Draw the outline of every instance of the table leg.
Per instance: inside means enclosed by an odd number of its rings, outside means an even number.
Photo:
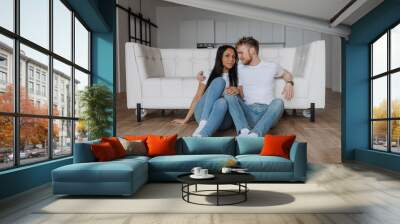
[[[247,191],[248,193],[247,185],[247,181],[245,184],[245,201],[247,201]]]
[[[217,206],[219,206],[219,184],[217,184]]]
[[[197,184],[195,184],[195,192],[197,192],[198,191]]]

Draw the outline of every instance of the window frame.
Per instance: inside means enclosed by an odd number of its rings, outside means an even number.
[[[400,152],[392,152],[392,129],[391,125],[392,121],[400,120],[400,117],[392,117],[391,104],[392,104],[391,93],[391,82],[392,76],[399,72],[400,72],[400,67],[395,68],[391,69],[391,33],[392,29],[400,25],[400,21],[397,21],[380,34],[374,39],[368,43],[369,51],[369,114],[369,148],[370,150],[383,152],[395,154],[400,154]],[[386,118],[373,118],[373,82],[374,80],[382,77],[386,77],[387,93],[387,109]],[[387,33],[387,64],[386,71],[382,73],[374,75],[373,72],[373,44],[385,35]],[[387,121],[387,126],[386,151],[381,150],[374,148],[373,127],[373,121]]]
[[[56,160],[68,157],[73,156],[75,139],[75,130],[76,122],[80,118],[75,116],[75,109],[73,106],[70,116],[59,116],[53,115],[53,79],[54,73],[53,64],[53,60],[57,60],[71,67],[71,91],[72,95],[71,104],[74,105],[75,101],[75,90],[74,86],[75,78],[75,68],[89,76],[89,81],[88,86],[92,86],[91,51],[92,47],[91,43],[92,31],[78,14],[72,8],[65,0],[59,0],[71,13],[70,23],[71,21],[71,58],[68,59],[54,52],[54,33],[53,0],[48,0],[49,6],[49,45],[48,49],[20,35],[20,0],[13,0],[13,7],[14,13],[13,17],[14,23],[14,30],[12,31],[0,26],[0,34],[13,40],[13,55],[12,73],[14,80],[14,99],[13,112],[4,112],[0,111],[0,115],[5,117],[10,116],[13,118],[13,166],[0,168],[0,172],[25,166],[41,163],[52,160]],[[20,108],[20,61],[20,47],[21,43],[22,44],[48,56],[49,60],[48,67],[48,80],[45,88],[48,93],[44,92],[48,97],[47,101],[49,110],[46,115],[21,113]],[[31,163],[21,164],[20,153],[20,119],[25,117],[30,118],[46,118],[48,123],[47,149],[48,153],[47,157],[40,161]],[[57,156],[53,155],[54,151],[53,142],[53,122],[57,120],[65,120],[71,122],[71,153],[67,155]],[[75,63],[75,18],[81,23],[88,32],[88,70]],[[32,81],[36,84],[36,69],[34,69]],[[27,81],[31,80],[29,72],[26,75]],[[42,83],[41,75],[39,77],[38,83]]]

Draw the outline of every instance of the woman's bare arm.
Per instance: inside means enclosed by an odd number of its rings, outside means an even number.
[[[186,115],[184,119],[175,119],[173,122],[181,124],[185,124],[185,123],[189,122],[189,121],[193,115],[197,104],[200,100],[204,93],[206,85],[203,83],[201,82],[200,81],[195,95],[192,100],[189,110]]]

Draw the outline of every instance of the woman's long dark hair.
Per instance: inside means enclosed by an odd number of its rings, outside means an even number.
[[[228,49],[232,49],[234,52],[236,60],[235,63],[232,68],[228,71],[229,77],[230,86],[234,86],[237,87],[238,81],[237,64],[238,60],[238,56],[237,52],[235,48],[229,45],[223,45],[218,48],[215,60],[215,63],[213,68],[209,76],[209,78],[206,84],[206,90],[208,87],[214,79],[222,76],[224,67],[222,61],[223,56],[224,52]]]

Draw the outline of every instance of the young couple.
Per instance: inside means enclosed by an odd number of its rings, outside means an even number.
[[[293,76],[279,65],[274,63],[261,61],[258,55],[259,47],[258,41],[251,37],[243,37],[236,44],[236,49],[230,45],[225,45],[218,48],[214,66],[207,80],[202,71],[196,76],[199,81],[197,92],[191,104],[189,111],[184,119],[177,119],[173,122],[181,124],[187,123],[194,114],[195,118],[199,125],[191,136],[202,137],[212,136],[216,130],[225,130],[230,128],[234,125],[239,136],[249,136],[253,137],[264,136],[268,131],[272,127],[278,122],[284,110],[283,100],[274,98],[274,79],[281,78],[286,82],[282,94],[286,100],[290,100],[293,96]],[[241,63],[237,64],[239,58]]]

